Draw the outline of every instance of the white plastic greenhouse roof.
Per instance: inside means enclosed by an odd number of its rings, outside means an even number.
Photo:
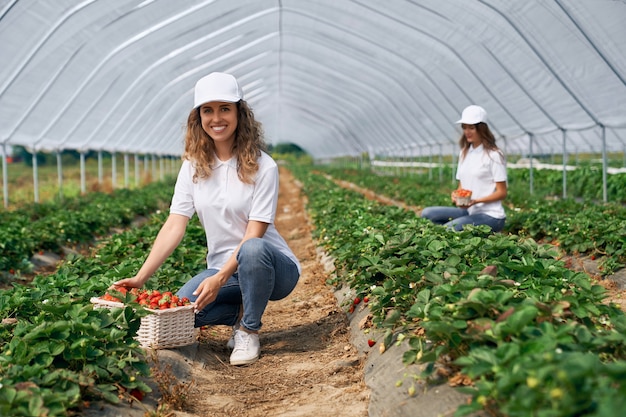
[[[626,145],[626,1],[620,0],[90,0],[0,0],[0,144],[23,145],[36,150],[95,150],[176,156],[182,152],[183,128],[192,105],[194,81],[212,71],[231,72],[240,79],[246,98],[264,126],[268,143],[292,142],[318,158],[370,153],[427,155],[456,153],[460,129],[454,124],[465,106],[476,103],[484,107],[502,148],[514,153],[561,153],[564,146],[577,152],[625,151]]]

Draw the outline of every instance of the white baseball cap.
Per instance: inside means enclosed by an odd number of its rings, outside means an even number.
[[[243,93],[235,77],[229,74],[217,72],[213,72],[197,81],[194,92],[194,109],[205,103],[216,101],[223,102],[230,102],[235,103],[243,99]]]
[[[487,114],[485,110],[481,107],[476,105],[470,105],[463,110],[462,114],[461,119],[456,122],[456,124],[463,124],[474,125],[483,122],[483,123],[487,121]]]

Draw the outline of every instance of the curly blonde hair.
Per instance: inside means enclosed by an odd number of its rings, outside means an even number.
[[[266,145],[263,136],[263,131],[260,122],[256,121],[253,113],[246,101],[242,100],[236,103],[238,124],[235,133],[235,139],[233,147],[233,152],[237,159],[237,165],[238,177],[242,182],[250,184],[254,182],[254,176],[258,170],[258,164],[257,160],[260,156],[262,151],[266,151]],[[214,141],[202,128],[199,107],[191,111],[188,117],[185,138],[185,148],[181,159],[188,160],[194,164],[195,172],[193,178],[194,183],[201,179],[205,179],[211,176],[216,156],[216,149]]]

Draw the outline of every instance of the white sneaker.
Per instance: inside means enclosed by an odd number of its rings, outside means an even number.
[[[245,365],[253,363],[259,358],[260,352],[259,334],[249,333],[239,329],[235,331],[234,338],[235,346],[234,344],[234,349],[230,357],[230,361],[231,365]]]
[[[232,330],[233,330],[232,334],[228,341],[226,345],[228,349],[233,350],[235,346],[235,338],[234,340],[236,330],[238,330],[240,326],[240,325],[238,322],[236,325],[232,326]]]

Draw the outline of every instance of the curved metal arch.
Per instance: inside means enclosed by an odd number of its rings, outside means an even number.
[[[392,80],[400,92],[404,93],[407,97],[420,107],[419,103],[415,100],[413,96],[408,93],[401,82],[395,77],[388,76],[387,79]],[[369,84],[361,83],[353,77],[345,77],[350,83],[362,85],[361,86],[358,91],[363,91],[367,90],[376,92],[374,88],[373,90]],[[396,104],[396,101],[392,100],[389,100],[389,104],[394,108],[396,108],[398,112],[402,112],[406,110],[405,106]],[[361,63],[366,67],[364,68],[369,68],[367,62],[355,56],[353,56],[350,58]],[[413,120],[416,122],[418,122],[407,115],[402,119],[409,121]],[[297,36],[304,37],[300,34],[296,33],[293,35]],[[405,133],[408,137],[409,132],[405,130]],[[304,59],[310,59],[306,56],[302,56]],[[320,80],[324,81],[323,76]],[[335,50],[333,47],[329,49]]]
[[[179,19],[181,19],[187,15],[195,12],[213,2],[215,0],[208,0],[190,8],[170,18],[165,21],[153,26],[148,30],[146,30],[118,46],[112,51],[107,54],[90,72],[86,78],[80,84],[58,113],[43,130],[39,138],[35,143],[39,142],[43,137],[58,120],[66,109],[69,107],[82,91],[89,84],[91,80],[95,78],[101,68],[116,55],[136,42],[140,41],[151,33],[158,30]]]
[[[357,32],[353,31],[346,27],[337,25],[330,21],[327,21],[316,16],[298,11],[300,10],[290,9],[291,13],[297,14],[304,16],[324,25],[332,27],[344,33],[351,35],[364,41],[371,45],[377,46],[378,50],[383,51],[406,63],[412,68],[418,71],[435,89],[446,101],[452,108],[456,108],[452,101],[443,90],[426,71],[414,62],[390,49],[386,46],[370,38],[366,38]],[[435,100],[430,99],[428,93],[423,95],[429,98],[429,103],[445,117],[445,113],[440,107]]]
[[[351,124],[343,123],[341,127],[357,125],[362,125],[366,126],[366,130],[379,133],[380,137],[383,137],[384,130],[370,120],[365,113],[364,109],[368,102],[363,96],[346,90],[346,96],[333,100],[341,104],[331,111],[330,115],[334,114],[335,111],[346,112],[351,116],[346,118],[346,120],[353,120]],[[294,80],[301,85],[296,91],[316,91],[302,78],[298,78]],[[358,136],[359,132],[349,128],[352,137],[359,137],[359,141],[355,139],[354,149],[363,149],[363,146],[359,146],[362,136]],[[360,83],[363,89],[372,91],[366,83]],[[287,95],[293,89],[283,90],[284,97],[292,97]],[[330,98],[334,98],[332,93],[322,90],[322,94],[328,95]],[[338,77],[348,78],[343,74],[336,72],[332,72]],[[322,126],[327,126],[329,117],[326,117]],[[348,106],[358,101],[362,103],[358,106]],[[306,108],[298,105],[307,111],[305,114],[310,114],[310,108]],[[294,94],[293,100],[291,100],[292,106],[297,98]],[[381,99],[390,103],[384,95]],[[361,114],[362,118],[356,118],[357,114]]]
[[[549,64],[544,56],[540,52],[528,39],[515,23],[515,22],[500,10],[489,4],[484,0],[477,0],[481,3],[502,17],[506,21],[508,22],[510,26],[526,44],[549,72],[551,73],[554,78],[561,86],[572,98],[580,107],[597,125],[601,124],[590,110],[586,107],[575,93],[571,90],[567,84]]]
[[[498,96],[472,68],[471,66],[452,46],[428,33],[422,29],[414,25],[409,24],[390,15],[373,9],[371,6],[365,6],[357,0],[352,0],[353,2],[361,4],[362,6],[378,13],[396,22],[412,29],[416,32],[434,41],[434,43],[441,45],[461,62],[466,69],[495,102],[499,104],[502,109],[506,109],[498,98]],[[515,119],[509,111],[508,113],[510,117],[521,127],[521,125]]]
[[[113,133],[116,131],[115,130],[110,132],[112,133],[109,135],[110,136],[108,137],[113,136]],[[122,121],[121,119],[120,124],[123,124],[123,120]]]
[[[376,94],[382,94],[367,84],[357,80],[353,80],[341,73],[329,68],[320,67],[317,72],[325,71],[338,78],[344,77],[345,81],[357,82],[360,86],[361,89],[370,91],[372,95]],[[153,127],[150,131],[157,131],[161,128],[163,123],[167,123],[166,118],[162,118],[161,122]],[[310,84],[304,84],[299,88],[304,92],[308,87],[311,93],[316,93],[317,89],[311,89]],[[342,102],[347,108],[351,102],[348,98],[342,97],[337,100],[338,102]],[[188,100],[183,99],[182,95],[177,101],[178,104]],[[308,64],[309,68],[312,65],[318,65],[320,64],[313,61]],[[185,94],[186,98],[190,96],[192,92],[189,91]],[[368,103],[362,99],[362,108]],[[355,93],[353,99],[358,99],[360,96]],[[283,85],[283,95],[287,94],[286,93],[285,87]],[[302,80],[302,76],[296,81],[301,82]],[[390,100],[389,105],[395,105]],[[149,134],[141,135],[147,137],[151,135]],[[244,84],[244,93],[247,94],[246,90]],[[386,98],[382,95],[381,95],[381,100]],[[328,125],[328,121],[326,121],[324,125]],[[177,106],[173,106],[170,108],[179,107]],[[282,83],[285,83],[284,78]],[[345,94],[348,94],[347,90]],[[327,93],[330,97],[330,93]],[[148,112],[151,110],[145,110]]]
[[[406,109],[402,110],[396,115],[398,123],[398,131],[402,132],[398,137],[394,137],[393,140],[400,141],[405,140],[401,137],[406,136],[422,135],[417,138],[427,143],[439,143],[445,138],[445,140],[452,140],[446,129],[449,117],[445,115],[450,113],[449,109],[455,108],[454,101],[461,95],[465,95],[468,99],[471,91],[479,91],[483,87],[478,83],[474,83],[475,78],[470,72],[466,72],[463,63],[459,61],[457,67],[455,57],[441,45],[437,45],[433,39],[438,39],[453,48],[457,46],[458,36],[447,36],[451,39],[447,41],[442,36],[450,35],[449,30],[451,28],[446,29],[445,22],[442,22],[442,32],[434,25],[426,24],[430,21],[422,19],[416,19],[416,23],[411,22],[404,18],[396,6],[395,16],[398,21],[404,21],[406,24],[401,31],[405,35],[411,32],[415,33],[414,37],[412,33],[410,38],[416,40],[416,46],[407,43],[400,45],[401,49],[405,47],[409,53],[420,50],[416,47],[421,45],[422,48],[435,49],[431,55],[435,55],[435,60],[438,54],[446,59],[446,64],[455,63],[453,67],[445,67],[442,72],[452,80],[449,84],[444,77],[430,71],[437,70],[434,65],[428,65],[426,60],[412,59],[406,54],[403,55],[392,47],[393,41],[390,36],[383,39],[383,30],[393,30],[397,22],[384,18],[388,14],[393,14],[393,5],[388,5],[378,8],[375,3],[363,0],[355,0],[350,4],[361,5],[366,4],[370,9],[365,10],[360,7],[354,9],[356,18],[366,18],[357,25],[353,26],[344,23],[350,22],[347,17],[342,18],[335,22],[331,19],[332,13],[347,13],[351,8],[344,3],[334,4],[329,0],[321,4],[301,3],[278,0],[277,2],[272,2],[270,8],[263,9],[263,12],[276,18],[271,21],[270,28],[278,34],[276,38],[272,38],[267,40],[269,46],[264,50],[267,54],[264,58],[260,58],[256,61],[259,65],[260,69],[251,69],[252,65],[240,67],[241,78],[253,71],[260,70],[257,80],[264,80],[265,87],[259,86],[255,87],[255,93],[259,100],[267,101],[271,104],[263,104],[268,106],[272,104],[279,108],[289,103],[290,107],[294,105],[288,100],[295,100],[295,95],[299,94],[298,91],[305,91],[302,86],[293,77],[293,73],[290,73],[289,66],[292,63],[282,58],[289,57],[290,49],[294,49],[292,44],[288,44],[289,39],[287,38],[290,34],[284,30],[289,30],[288,19],[291,13],[299,13],[299,16],[307,16],[309,20],[303,19],[298,20],[295,24],[304,24],[303,27],[308,27],[309,23],[315,28],[309,33],[301,31],[300,28],[294,27],[294,31],[298,32],[297,36],[308,39],[311,42],[318,43],[320,53],[313,57],[307,57],[314,60],[321,60],[326,56],[331,56],[338,51],[342,52],[342,46],[339,42],[343,39],[349,44],[353,43],[355,46],[360,52],[354,54],[352,58],[358,67],[358,62],[365,63],[372,66],[371,71],[368,76],[364,78],[366,82],[377,83],[380,85],[388,85],[392,90],[394,95],[399,98],[399,103],[405,105]],[[130,120],[127,116],[130,112],[124,114],[123,109],[131,109],[137,104],[132,102],[131,92],[120,91],[123,98],[115,100],[112,96],[104,96],[101,91],[96,91],[92,87],[97,84],[98,88],[106,88],[107,84],[116,90],[121,90],[120,85],[126,87],[127,78],[118,82],[121,73],[102,71],[92,77],[91,84],[73,98],[71,94],[67,95],[74,103],[64,107],[60,106],[62,113],[53,112],[52,116],[57,116],[56,119],[44,119],[45,116],[40,116],[32,115],[30,119],[26,119],[28,112],[23,115],[16,112],[12,113],[12,120],[9,120],[11,128],[17,119],[18,125],[12,131],[14,134],[2,138],[2,143],[17,143],[26,142],[44,145],[51,143],[61,147],[79,142],[81,146],[109,147],[112,149],[117,148],[118,150],[126,147],[128,143],[138,138],[140,144],[148,149],[154,149],[157,153],[165,149],[173,149],[168,142],[159,138],[150,142],[147,137],[141,138],[137,136],[137,132],[146,132],[147,126],[135,125],[131,127],[131,123],[124,124],[120,125],[121,119]],[[535,109],[548,117],[544,120],[539,118],[540,123],[533,122],[532,125],[538,128],[530,127],[531,123],[525,122],[529,126],[525,127],[520,124],[520,122],[511,117],[510,121],[512,131],[516,131],[515,126],[519,126],[524,130],[530,129],[535,130],[532,134],[537,136],[536,139],[540,139],[542,135],[546,136],[550,132],[558,131],[563,128],[558,124],[566,125],[572,122],[571,118],[563,117],[558,112],[554,111],[553,103],[545,100],[545,96],[535,89],[527,88],[522,79],[520,73],[515,71],[510,61],[506,61],[506,57],[501,56],[496,53],[492,53],[486,49],[483,51],[481,45],[489,45],[489,40],[484,38],[484,42],[477,42],[477,46],[481,49],[481,56],[487,53],[491,57],[489,66],[498,70],[499,74],[500,80],[507,83],[511,80],[516,83],[520,91],[528,93],[527,97],[530,99],[529,104],[532,102],[531,109]],[[577,36],[582,37],[580,46],[584,48],[586,56],[598,56],[598,61],[599,70],[610,77],[613,83],[611,74],[615,74],[620,81],[615,80],[615,86],[618,86],[620,91],[625,79],[624,74],[619,72],[620,68],[612,64],[611,57],[604,52],[615,50],[615,48],[612,49],[600,50],[599,44],[594,44],[594,34],[593,27],[585,27],[580,24],[583,20],[578,21],[577,16],[582,18],[583,15],[576,15],[572,13],[573,8],[580,7],[581,13],[585,13],[589,8],[579,0],[571,5],[567,4],[561,0],[557,0],[557,5],[553,5],[549,6],[551,11],[564,25],[562,30],[569,30]],[[588,96],[592,92],[584,88],[577,90],[577,87],[568,76],[563,76],[562,81],[571,87],[572,91],[578,94],[578,98],[587,108],[591,112],[595,115],[595,121],[592,117],[589,121],[590,126],[602,126],[608,123],[613,129],[605,130],[606,134],[602,136],[602,139],[608,142],[609,147],[614,145],[610,143],[616,143],[619,147],[619,142],[624,143],[624,134],[619,129],[625,122],[622,117],[615,113],[598,106],[604,103],[595,100],[593,96]],[[530,41],[534,42],[538,52],[544,55],[549,64],[553,64],[553,68],[555,72],[557,67],[550,59],[559,51],[543,50],[536,40],[531,39],[528,31],[524,32],[525,28],[522,22],[514,22],[518,24],[518,32],[512,30],[508,32],[508,28],[512,26],[502,17],[504,16],[515,21],[514,9],[503,3],[496,3],[487,0],[483,0],[478,4],[473,4],[471,8],[476,12],[479,13],[486,3],[494,4],[493,8],[499,9],[500,14],[492,14],[493,9],[483,10],[490,19],[498,24],[501,22],[502,28],[506,28],[508,33],[513,41],[517,41],[516,34],[519,32],[525,33],[528,38],[522,40],[526,43],[520,46],[530,45]],[[52,86],[57,80],[65,82],[68,80],[67,73],[61,77],[61,73],[66,70],[63,66],[59,64],[60,59],[46,61],[43,63],[52,63],[50,74],[52,78],[47,78],[41,82],[37,81],[38,89],[35,94],[39,94],[43,91],[47,91],[47,96],[41,107],[51,108],[52,102],[50,98],[52,93],[60,92]],[[372,143],[371,139],[365,125],[357,126],[352,126],[348,123],[355,119],[342,119],[341,125],[338,125],[337,129],[351,130],[355,132],[353,137],[360,142],[355,143],[356,146],[367,143]],[[388,59],[392,60],[396,68],[394,75],[397,78],[383,80],[384,75],[388,70],[389,65],[368,60],[361,55],[369,50],[370,47],[375,55],[377,50],[388,49],[380,56],[382,60]],[[429,3],[412,0],[411,4],[420,6],[423,9],[436,14],[441,18],[450,21],[443,12],[439,13],[439,10],[443,10],[436,2]],[[29,106],[31,109],[35,109],[37,101],[26,102],[31,98],[25,96],[25,100],[20,97],[14,98],[12,95],[8,100],[3,101],[4,109],[20,98],[19,106],[20,110]],[[576,109],[575,99],[565,90],[561,91],[562,85],[557,83],[553,83],[550,87],[555,89],[559,94],[572,108]],[[464,87],[473,88],[477,90],[469,90],[464,91],[460,88],[456,91],[450,87],[455,83],[453,71],[460,73],[465,82],[470,82],[469,87],[464,84]],[[144,95],[140,90],[147,88],[150,81],[154,84],[154,78],[148,77],[147,83],[143,84],[135,79],[130,80],[130,91]],[[356,118],[362,115],[366,117],[372,114],[367,108],[363,108],[364,101],[359,100],[352,104],[348,104],[350,109],[355,112],[359,112]],[[11,81],[15,87],[22,86],[23,81],[22,77],[42,74],[40,69],[36,71],[27,64],[25,67],[28,72],[16,77],[16,81]],[[111,111],[109,115],[104,116],[105,112],[103,107],[98,107],[94,102],[99,98],[105,98],[107,106],[110,102],[114,102],[117,110]],[[102,137],[106,136],[108,144],[103,142],[101,137],[96,138],[94,133],[90,132],[86,132],[86,127],[92,119],[94,121],[93,126],[100,126],[94,131],[104,131]],[[579,136],[588,142],[591,147],[597,138],[598,130],[590,132],[582,132]],[[6,16],[9,14],[12,6],[15,11],[14,5],[23,5],[14,1],[7,6],[3,6],[3,10],[0,13],[0,22],[7,22]],[[45,44],[42,47],[42,42],[48,42],[39,37],[31,38],[27,41],[37,47],[42,51],[47,52]],[[144,62],[150,59],[154,59],[158,61],[165,58],[165,51],[161,55],[159,50],[154,53],[151,49],[150,54],[146,54]],[[59,37],[49,31],[57,30],[52,26],[45,29],[44,36],[47,34],[48,38],[57,42],[53,42],[55,49],[57,46]],[[58,25],[58,23],[69,10],[64,4],[72,4],[66,0],[63,5],[64,10],[55,15],[53,25]],[[514,107],[514,103],[505,100],[498,104],[503,111],[511,111]],[[159,110],[159,115],[167,118],[175,113],[167,113],[170,109],[162,103],[158,105],[160,109],[166,109],[165,112]],[[381,22],[377,27],[372,28],[371,32],[360,32],[359,29],[364,29],[367,25],[378,20]],[[402,88],[398,86],[406,86],[408,82],[414,82],[415,86],[410,92],[404,93],[401,92]],[[355,83],[351,88],[350,96],[354,98],[360,94],[360,89]],[[146,6],[148,3],[144,2],[140,4],[137,2],[133,4],[127,1],[123,4],[136,7],[132,10]],[[104,10],[104,6],[97,9],[95,7],[93,11],[102,12],[109,16],[116,14],[111,10]],[[230,11],[234,10],[226,0],[222,2],[215,2],[217,6],[223,6]],[[36,54],[34,57],[19,58],[19,63],[23,64],[26,60],[30,59],[32,63],[38,63]],[[180,63],[180,67],[184,66],[182,55],[177,58],[173,58],[169,61],[173,64]],[[235,66],[234,55],[232,59],[227,59],[220,61],[226,65]],[[37,125],[26,125],[25,120],[44,120]],[[79,107],[79,103],[83,103],[87,102],[86,95],[88,93],[96,99],[94,101],[90,98],[89,104]],[[141,72],[138,66],[134,66],[130,76],[134,77]],[[423,113],[425,117],[413,117],[408,113],[413,110],[417,114]],[[103,115],[103,119],[90,118],[89,113],[93,111],[92,114]],[[150,122],[154,120],[155,116],[145,115],[144,121]],[[251,56],[248,52],[240,54],[243,61]],[[80,46],[73,51],[68,51],[78,55],[82,54]],[[68,56],[64,53],[63,60],[67,63],[66,59],[77,59],[81,57],[77,56],[73,58]],[[36,131],[39,126],[48,127],[38,135]],[[180,90],[181,84],[177,86],[173,87],[168,91],[175,91],[176,93]],[[352,33],[359,37],[360,41],[355,38],[354,42],[350,42],[350,38]],[[86,139],[82,138],[77,140],[75,136],[82,134],[84,130]],[[327,37],[324,33],[315,32],[315,29],[330,32]],[[14,67],[13,67],[4,72],[10,75],[13,74]],[[512,88],[510,97],[514,94],[520,94],[515,88]],[[421,97],[410,97],[406,94],[418,93]],[[576,130],[585,130],[587,126],[575,127],[579,125],[574,125]],[[461,18],[461,14],[455,14],[454,19],[458,22]],[[480,75],[485,78],[484,73],[477,69],[476,76]],[[182,36],[182,31],[178,29],[174,36]],[[415,32],[415,28],[420,28],[424,30],[424,33]],[[7,92],[12,94],[15,89],[9,86]],[[603,36],[606,36],[604,32],[601,32],[596,35],[604,35],[596,39],[604,39]],[[345,67],[349,67],[349,61],[340,63]],[[542,9],[532,9],[533,13],[540,13]],[[147,16],[143,16],[146,23],[151,23]],[[544,146],[549,147],[550,141],[546,139]],[[49,127],[56,122],[61,122],[54,128]],[[271,108],[267,107],[263,109],[270,114]],[[540,69],[543,68],[538,58],[537,64]],[[294,128],[294,125],[288,124],[284,128]],[[240,18],[243,12],[237,12],[237,18]],[[308,138],[308,137],[301,140],[315,140],[314,137]],[[144,46],[145,39],[137,43]],[[439,132],[447,132],[443,136],[441,139]],[[113,59],[110,61],[114,64],[120,60]],[[425,34],[430,34],[430,39],[423,37]],[[624,44],[622,42],[614,44],[619,47]],[[318,17],[314,14],[316,10],[320,12]],[[155,2],[153,7],[158,7],[159,2]],[[318,97],[316,102],[321,102],[322,97]],[[615,135],[616,140],[610,139],[611,135]],[[587,49],[587,45],[595,50],[595,54],[591,49]],[[620,64],[623,62],[617,59],[615,63]],[[70,114],[73,118],[71,121],[67,118]],[[5,125],[4,132],[8,132],[7,125]],[[545,130],[551,128],[550,125],[554,126],[554,130]],[[116,130],[108,129],[109,124]],[[81,77],[83,77],[83,68],[80,68],[81,72]],[[169,71],[166,76],[170,76],[173,71]],[[268,90],[267,87],[273,87],[275,90]],[[501,106],[505,101],[508,107]],[[516,111],[513,111],[513,115],[519,116]],[[615,23],[615,18],[611,18],[610,21]],[[263,33],[260,28],[256,33]],[[613,33],[623,33],[620,31],[613,31]],[[306,113],[302,113],[302,117],[306,117]],[[84,45],[94,45],[89,43],[84,43]],[[534,56],[530,51],[528,56]],[[310,117],[307,123],[312,123]],[[236,36],[234,29],[231,33]],[[580,115],[586,120],[581,111]],[[538,140],[535,142],[538,144],[542,141]],[[34,52],[29,50],[28,55]],[[119,46],[123,44],[121,43],[113,46]],[[521,116],[522,121],[527,120]],[[420,22],[425,24],[420,27]],[[67,52],[67,47],[62,52]],[[611,97],[610,92],[606,97]],[[525,135],[520,132],[520,137]],[[468,64],[472,60],[468,58]],[[548,71],[545,75],[550,76]],[[167,129],[168,135],[171,130]],[[343,25],[338,24],[340,20]],[[109,27],[113,23],[108,23]],[[325,48],[328,52],[323,52]],[[40,84],[43,88],[38,88]],[[163,132],[158,132],[160,136]],[[358,136],[363,132],[363,136]],[[423,16],[419,13],[418,17]],[[118,17],[117,20],[124,18]],[[284,52],[288,55],[283,56]],[[164,74],[162,71],[159,76]],[[83,2],[79,4],[84,4],[87,2]],[[167,19],[161,19],[162,22]],[[284,49],[287,44],[287,50]],[[343,52],[350,53],[347,50]],[[103,66],[100,70],[105,69]],[[9,80],[6,76],[4,79]],[[273,43],[275,40],[277,45]],[[337,41],[336,45],[333,41]],[[290,86],[290,82],[294,83]],[[391,93],[388,97],[392,97]],[[523,102],[527,102],[525,98]],[[497,128],[493,128],[498,132]],[[34,138],[35,142],[31,142]],[[443,7],[443,2],[440,6]],[[597,20],[592,21],[597,23]],[[471,39],[471,34],[468,34]],[[128,73],[123,76],[128,76]],[[167,100],[168,103],[172,100]],[[310,102],[315,104],[315,101]],[[118,132],[121,135],[117,136]],[[311,20],[316,18],[318,20]],[[612,33],[608,31],[605,33]],[[561,13],[563,17],[560,17]],[[533,59],[533,65],[535,60]],[[361,59],[361,61],[356,60]]]
[[[7,77],[6,82],[0,86],[0,96],[2,96],[23,70],[28,65],[54,33],[61,28],[63,24],[77,13],[98,0],[86,0],[72,8],[58,20],[34,48],[30,50],[30,52],[22,63],[16,67],[11,76]],[[11,4],[11,7],[15,5],[15,3]],[[8,13],[10,9],[4,12]]]
[[[152,96],[148,103],[136,100],[129,106],[125,116],[118,120],[114,128],[110,129],[104,141],[114,143],[116,142],[112,138],[124,126],[127,131],[131,129],[136,125],[141,122],[142,115],[150,110],[150,104],[158,101],[159,98],[165,96],[166,92],[176,86],[177,84],[184,83],[204,69],[213,67],[227,57],[223,55],[211,61],[206,62],[200,66],[180,75],[168,83],[164,86]],[[247,44],[245,48],[252,48],[258,43],[264,42],[274,36],[272,33],[262,38],[258,39],[252,44]],[[251,58],[245,61],[256,61],[268,55],[268,52],[262,52],[257,57]],[[90,142],[97,132],[96,131],[85,140],[86,143]],[[134,119],[130,124],[126,126],[128,119],[132,115]],[[124,135],[118,135],[118,142],[124,141]],[[229,70],[234,72],[234,68]],[[137,110],[137,114],[133,113]]]
[[[621,81],[624,86],[626,86],[626,78],[622,75],[601,50],[591,38],[586,33],[578,22],[563,4],[562,0],[555,0],[556,4],[560,7],[565,15],[572,23],[578,30],[581,35],[585,38],[593,50],[597,53],[600,58],[620,81]]]

